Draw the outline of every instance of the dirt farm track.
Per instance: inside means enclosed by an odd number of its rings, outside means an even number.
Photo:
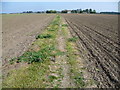
[[[78,39],[76,42],[77,48],[79,49],[80,57],[84,60],[84,64],[85,64],[88,71],[92,76],[93,79],[98,82],[98,86],[96,87],[120,87],[120,67],[119,69],[120,63],[120,54],[119,56],[120,49],[119,44],[120,46],[118,35],[118,15],[112,15],[92,14],[60,14],[60,17],[64,18],[64,19],[68,26],[68,28],[70,32],[73,37],[77,37]],[[56,16],[55,14],[22,14],[16,15],[18,14],[8,14],[2,16],[2,28],[3,44],[2,42],[3,65],[7,63],[11,58],[17,57],[23,54],[29,47],[36,38],[35,37],[43,31],[51,22]]]

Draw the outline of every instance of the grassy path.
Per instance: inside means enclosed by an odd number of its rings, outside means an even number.
[[[58,58],[60,59],[57,60],[61,61],[61,65],[63,77],[61,84],[61,87],[66,88],[67,87],[68,88],[72,87],[71,84],[72,84],[69,73],[70,73],[69,68],[69,66],[66,60],[66,58],[67,60],[66,55],[64,55]],[[58,49],[62,52],[66,52],[65,46],[66,48],[66,39],[62,31],[62,26],[60,23],[60,28],[58,33],[59,33],[57,40],[58,42]]]
[[[52,66],[59,68],[55,71],[59,71],[57,74],[58,77],[59,75],[59,81],[58,79],[59,83],[59,84],[56,85],[54,82],[54,85],[58,86],[56,87],[67,88],[74,87],[74,85],[70,77],[70,68],[69,70],[70,67],[67,61],[66,52],[67,52],[66,49],[66,39],[68,38],[66,38],[64,33],[62,29],[63,25],[62,27],[63,23],[63,20],[61,19],[60,21],[58,35],[56,39],[57,43],[57,49],[64,54],[57,56],[55,62],[53,66],[53,64],[49,67],[54,67]],[[53,69],[54,71],[54,68]]]
[[[67,61],[67,55],[66,57],[67,53],[66,55],[67,52],[66,47],[66,43],[67,37],[66,39],[65,34],[63,30],[62,30],[64,26],[62,18],[60,18],[58,32],[57,31],[56,43],[56,47],[59,52],[59,55],[55,56],[55,61],[51,62],[50,66],[49,64],[50,72],[51,72],[49,76],[50,76],[52,80],[51,81],[48,86],[49,89],[49,87],[54,88],[59,88],[57,87],[66,88],[70,88],[74,87],[74,82],[71,80],[70,75],[70,69],[69,69],[70,67]]]
[[[75,43],[77,39],[77,37],[72,37],[68,28],[67,24],[63,18],[59,16],[56,16],[56,17],[53,21],[47,28],[44,32],[36,37],[36,41],[34,42],[27,52],[20,57],[13,59],[9,62],[13,65],[16,63],[28,63],[28,65],[21,68],[10,71],[7,76],[8,77],[3,80],[3,87],[6,88],[68,88],[79,87],[81,88],[86,87],[90,86],[89,87],[93,86],[93,81],[87,76],[88,74],[86,71],[86,70],[81,58],[80,57]]]

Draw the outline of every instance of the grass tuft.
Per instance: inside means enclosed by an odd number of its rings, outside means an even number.
[[[52,53],[55,49],[55,47],[51,45],[52,46],[47,46],[40,50],[36,52],[35,51],[31,52],[27,52],[25,53],[17,59],[17,61],[18,63],[24,61],[29,63],[30,64],[34,62],[42,62],[47,59],[52,55]]]
[[[14,64],[16,60],[16,58],[12,58],[9,62],[10,64]]]
[[[84,79],[83,76],[79,75],[76,75],[74,78],[76,82],[77,85],[78,83],[79,87],[84,87],[85,85]]]
[[[68,25],[66,24],[61,25],[64,27],[68,27]]]
[[[73,38],[69,38],[68,41],[71,42],[76,42],[78,38],[76,37],[71,37]]]
[[[55,31],[55,29],[50,29],[47,31]]]
[[[50,82],[54,82],[52,81],[58,78],[57,77],[52,75],[51,75],[47,78],[49,78]]]
[[[35,38],[37,39],[41,39],[48,38],[52,38],[53,36],[49,34],[45,34],[47,35],[39,35]]]

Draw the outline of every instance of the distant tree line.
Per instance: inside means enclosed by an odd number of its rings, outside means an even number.
[[[68,10],[62,10],[61,13],[68,13]]]
[[[100,14],[120,14],[120,12],[100,12]]]
[[[22,13],[33,13],[33,11],[25,11]]]
[[[34,12],[32,11],[25,11],[22,13],[96,13],[96,10],[88,9],[83,10],[81,9],[78,9],[74,10],[65,10],[59,11],[53,10],[41,11]]]
[[[61,13],[96,13],[96,10],[88,9],[83,10],[81,9],[78,9],[74,10],[62,10]]]
[[[79,9],[75,10],[72,10],[71,13],[96,13],[96,10],[89,9],[81,10],[83,9]]]
[[[90,14],[88,13],[93,14],[91,13],[96,14],[117,14],[118,15],[119,14],[120,16],[120,12],[101,12],[99,13],[95,11],[97,10],[87,9],[83,10],[81,9],[78,9],[74,10],[66,10],[58,11],[54,10],[40,11],[32,12],[34,11],[25,11],[18,14],[27,13],[49,13],[47,14],[52,13],[87,13]],[[12,14],[17,14],[15,13],[9,13]],[[6,13],[1,13],[4,14],[8,14]]]
[[[45,13],[45,11],[39,11],[35,12],[31,11],[25,11],[21,13]]]
[[[46,13],[57,13],[57,11],[55,10],[47,10]]]

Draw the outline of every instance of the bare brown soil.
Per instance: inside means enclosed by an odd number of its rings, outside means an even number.
[[[35,36],[40,33],[41,33],[48,24],[52,21],[55,16],[55,15],[39,14],[9,14],[7,15],[3,15],[2,18],[2,32],[3,38],[2,47],[3,65],[8,62],[9,59],[22,55],[28,48],[35,39]]]
[[[81,15],[82,14],[69,14],[65,15],[62,15],[66,20],[68,24],[70,29],[73,36],[78,36],[79,38],[78,42],[77,40],[77,45],[81,54],[81,57],[85,60],[89,73],[90,71],[93,77],[97,82],[98,83],[98,87],[106,87],[104,88],[111,87],[118,87],[120,86],[120,82],[119,77],[120,71],[119,67],[120,63],[120,57],[118,52],[120,51],[118,37],[118,16],[116,15],[97,15],[93,14],[89,15],[85,14]]]

